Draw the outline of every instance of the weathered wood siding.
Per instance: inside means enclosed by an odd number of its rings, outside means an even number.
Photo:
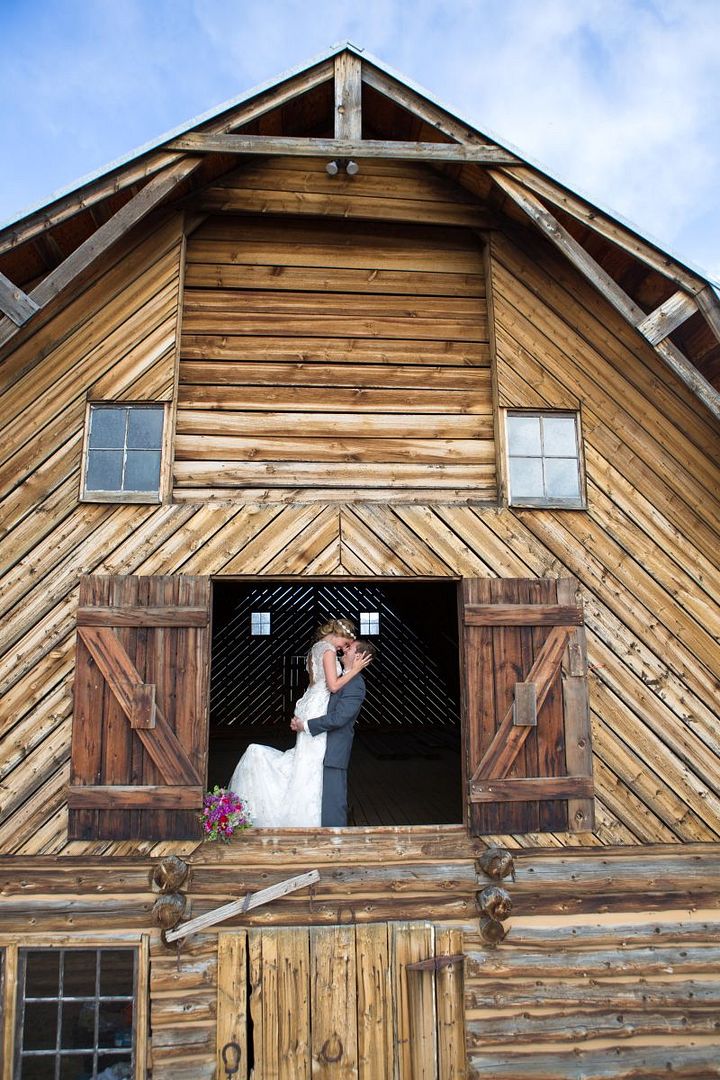
[[[472,505],[407,490],[415,501],[383,503],[385,488],[369,489],[318,487],[298,498],[298,488],[177,488],[178,501],[159,506],[78,504],[84,402],[89,392],[132,399],[169,398],[173,393],[182,248],[179,218],[150,223],[77,299],[18,348],[2,366],[0,406],[8,421],[0,466],[3,523],[0,644],[3,739],[0,748],[0,850],[19,854],[146,851],[145,842],[68,842],[66,795],[69,765],[77,587],[80,574],[319,575],[331,577],[531,577],[575,575],[580,583],[586,612],[597,812],[595,833],[580,837],[554,833],[504,837],[513,846],[603,845],[720,840],[720,741],[717,736],[720,485],[717,425],[642,341],[573,272],[530,233],[492,232],[490,276],[498,393],[502,405],[581,407],[589,496],[588,511],[518,511],[483,505],[489,490],[480,486]],[[358,384],[355,373],[343,384],[340,373],[372,368],[417,378],[412,387],[382,384],[366,392],[465,395],[470,388],[437,383],[438,371],[488,381],[487,344],[462,340],[458,363],[447,335],[433,363],[409,362],[425,338],[293,336],[291,312],[266,313],[255,327],[285,326],[285,333],[207,334],[192,357],[186,333],[182,402],[183,415],[272,417],[279,425],[294,392],[315,424],[337,423],[339,396],[329,415],[316,405],[306,368],[334,395]],[[311,303],[328,298],[342,270],[342,292],[358,301],[369,267],[328,267],[325,241],[318,264],[306,252],[310,218],[287,229],[285,247],[258,238],[279,230],[270,222],[228,216],[227,228],[256,230],[234,283],[223,276],[237,269],[233,261],[188,262],[188,294],[264,297],[270,307],[296,292]],[[418,295],[401,277],[437,274],[432,255],[424,269],[409,270],[423,245],[409,239],[406,268],[381,267],[384,300]],[[349,251],[360,236],[379,235],[363,223],[317,223],[317,236],[347,232]],[[187,395],[230,389],[229,405],[208,411]],[[226,382],[212,371],[234,372],[247,361],[250,383]],[[363,360],[347,362],[349,341],[360,341]],[[397,251],[404,227],[382,227]],[[446,416],[449,422],[481,419],[481,413],[459,412]],[[217,224],[211,220],[188,238],[190,247]],[[385,416],[370,397],[360,416]],[[315,286],[296,289],[298,273],[309,274]],[[485,304],[472,282],[471,295],[454,299]],[[402,341],[402,362],[388,346]],[[206,382],[187,376],[204,370]]]
[[[246,834],[225,845],[202,846],[191,859],[191,876],[184,888],[194,916],[311,867],[321,874],[314,891],[293,894],[183,941],[180,951],[162,944],[150,910],[158,894],[151,885],[152,867],[162,844],[150,856],[116,859],[110,880],[105,858],[0,858],[0,944],[83,946],[86,937],[112,947],[150,935],[149,1007],[154,1080],[208,1080],[216,1075],[218,1006],[218,932],[300,927],[333,928],[362,937],[361,928],[410,920],[435,926],[436,952],[457,952],[457,946],[438,946],[442,926],[462,935],[466,1044],[472,1075],[518,1080],[575,1080],[579,1077],[649,1080],[668,1074],[701,1080],[718,1075],[720,983],[718,852],[704,845],[637,851],[555,853],[520,852],[516,859],[517,881],[504,881],[515,904],[504,942],[497,948],[486,947],[479,937],[474,893],[489,883],[474,862],[483,844],[468,839],[461,828],[360,830],[332,838],[311,830],[297,832],[291,848],[281,834]],[[395,1007],[403,994],[394,986]],[[292,931],[284,929],[285,947]]]
[[[468,229],[292,219],[284,220],[226,215],[209,217],[188,240],[174,477],[176,497],[295,498],[301,488],[304,498],[397,498],[423,500],[453,496],[495,501],[495,461],[487,312],[482,244]],[[379,165],[368,164],[369,176],[335,178],[352,205],[362,204],[369,183],[388,187],[387,203],[403,203],[398,193],[418,188],[427,221],[433,221],[440,178],[403,166],[387,177]],[[282,168],[282,161],[264,167],[270,185],[276,177],[298,186],[301,205],[309,175],[332,189],[333,183],[318,163],[308,174]]]

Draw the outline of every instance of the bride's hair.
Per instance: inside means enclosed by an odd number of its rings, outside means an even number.
[[[357,630],[354,623],[350,619],[342,617],[330,620],[320,625],[317,629],[312,642],[316,643],[326,636],[332,634],[354,640],[357,638]]]

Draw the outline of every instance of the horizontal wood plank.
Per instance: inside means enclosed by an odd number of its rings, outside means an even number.
[[[68,789],[68,806],[72,809],[92,809],[131,810],[140,808],[151,809],[184,809],[201,811],[203,787],[189,785],[71,785]]]
[[[135,606],[113,607],[88,606],[77,608],[77,626],[158,627],[166,626],[179,627],[198,627],[207,626],[209,617],[207,608],[182,606],[174,607],[149,607]]]
[[[473,626],[565,626],[583,624],[583,609],[576,606],[528,604],[503,604],[489,605],[469,604],[464,606],[463,617],[465,624]]]
[[[475,803],[518,802],[549,799],[591,798],[593,794],[593,784],[592,777],[575,776],[557,778],[541,777],[500,779],[496,780],[473,780],[470,785],[470,800]]]

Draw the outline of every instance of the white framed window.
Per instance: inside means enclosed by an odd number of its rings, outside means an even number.
[[[380,631],[380,612],[360,612],[360,636],[363,637],[379,635]]]
[[[562,508],[581,508],[585,507],[579,416],[573,412],[508,410],[506,414],[506,436],[509,494],[509,505],[546,506]]]
[[[269,636],[271,633],[271,612],[251,612],[251,624],[250,631],[252,636]]]
[[[129,948],[72,948],[19,949],[15,1078],[19,1080],[30,1080],[109,1076],[131,1080],[136,1071],[136,1050],[135,1017],[138,980],[137,950]]]
[[[83,477],[83,499],[90,501],[122,501],[159,502],[161,489],[163,446],[165,427],[165,405],[157,403],[115,403],[91,403],[88,408]]]

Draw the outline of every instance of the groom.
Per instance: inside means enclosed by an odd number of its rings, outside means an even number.
[[[366,686],[362,674],[358,674],[338,692],[330,695],[327,715],[303,721],[294,716],[291,722],[292,731],[304,730],[315,736],[327,731],[326,751],[324,759],[321,825],[332,827],[347,826],[347,772],[354,734],[354,725],[366,695]],[[344,649],[343,658],[347,664],[353,664],[357,655],[373,657],[376,650],[372,643],[357,639]]]

